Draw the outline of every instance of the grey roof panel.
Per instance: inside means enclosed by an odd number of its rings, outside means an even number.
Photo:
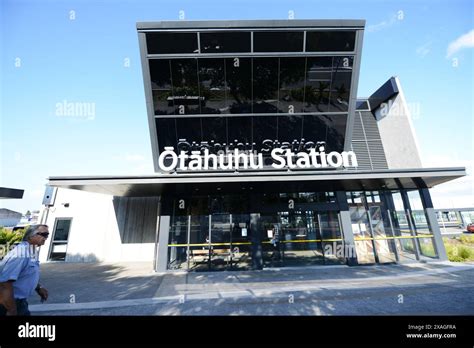
[[[152,30],[187,29],[207,29],[212,28],[219,29],[250,28],[299,28],[315,27],[328,28],[350,28],[363,29],[365,26],[365,20],[329,19],[331,20],[213,20],[191,21],[184,20],[178,21],[161,21],[139,22],[137,24],[137,30],[141,31]]]

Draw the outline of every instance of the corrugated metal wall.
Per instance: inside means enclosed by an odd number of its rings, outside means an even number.
[[[376,120],[372,113],[369,111],[356,111],[352,138],[352,149],[356,154],[359,166],[358,170],[388,169],[388,166]]]
[[[114,208],[122,243],[155,243],[155,238],[158,211],[159,197],[114,197]]]

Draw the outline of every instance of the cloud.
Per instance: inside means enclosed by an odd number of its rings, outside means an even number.
[[[368,25],[366,28],[366,32],[370,33],[380,31],[389,27],[396,23],[397,19],[397,15],[395,14],[391,16],[389,20],[385,20],[379,23],[372,25]]]
[[[420,58],[424,58],[426,55],[430,53],[431,49],[432,41],[430,41],[416,48],[416,53]]]
[[[470,48],[474,47],[474,29],[469,32],[463,35],[462,35],[448,45],[446,58],[450,57],[459,51],[464,48]]]

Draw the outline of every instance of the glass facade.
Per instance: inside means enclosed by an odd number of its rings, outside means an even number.
[[[348,111],[354,56],[290,57],[218,57],[214,54],[215,58],[159,58],[149,59],[150,74],[155,116],[167,115],[220,114],[269,114],[322,113],[333,112],[344,113]]]
[[[252,258],[259,258],[264,267],[280,267],[318,265],[345,264],[349,258],[355,257],[358,264],[380,264],[413,261],[439,257],[434,245],[432,232],[425,219],[413,222],[411,207],[421,203],[418,190],[410,191],[353,191],[345,193],[351,220],[351,230],[344,232],[353,234],[354,246],[347,244],[342,227],[338,200],[335,192],[304,192],[248,194],[231,194],[220,196],[205,195],[189,197],[183,200],[169,199],[165,203],[172,216],[169,228],[168,269],[181,269],[193,271],[244,270],[252,268]],[[258,254],[251,250],[256,246],[260,247]],[[252,226],[252,215],[257,220]],[[179,205],[184,203],[184,208],[180,210]]]
[[[345,143],[355,51],[355,30],[339,31],[330,30],[315,31],[307,30],[240,30],[167,31],[146,33],[147,55],[157,144],[153,145],[159,155],[166,147],[181,148],[178,144],[185,144],[186,151],[202,151],[206,148],[231,151],[238,145],[246,150],[263,153],[265,169],[271,169],[270,150],[275,147],[290,146],[295,142],[316,144],[324,141],[326,152],[343,152]]]
[[[351,144],[346,143],[346,132],[352,119],[348,113],[352,110],[371,110],[368,100],[356,101],[352,94],[360,52],[356,42],[358,29],[293,27],[288,29],[240,26],[236,29],[227,27],[144,32],[152,100],[148,101],[152,108],[149,113],[155,128],[152,137],[155,157],[167,147],[186,152],[210,150],[211,154],[220,154],[235,149],[263,153],[264,172],[271,169],[270,151],[274,148],[290,148],[296,152],[317,148],[323,141],[325,153],[347,151]],[[420,186],[413,178],[394,178],[392,184],[373,185],[369,190],[362,180],[346,189],[345,183],[298,181],[290,181],[288,186],[261,184],[225,183],[215,191],[198,181],[179,200],[168,191],[162,195],[162,214],[170,217],[170,224],[163,229],[168,236],[167,251],[167,268],[194,271],[238,270],[311,265],[346,264],[381,264],[425,260],[439,258],[422,191],[405,189]]]

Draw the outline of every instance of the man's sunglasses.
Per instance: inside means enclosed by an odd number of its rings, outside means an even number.
[[[36,234],[39,235],[45,238],[48,238],[49,234],[48,232],[41,232]]]

